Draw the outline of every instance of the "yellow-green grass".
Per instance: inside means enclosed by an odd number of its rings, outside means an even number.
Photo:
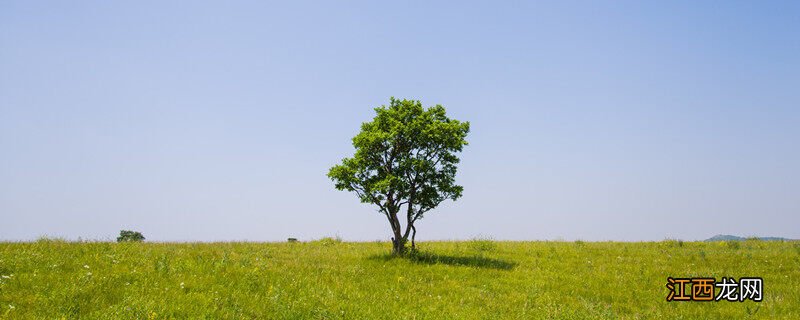
[[[0,243],[0,313],[0,318],[73,319],[169,318],[348,319],[595,319],[702,319],[729,318],[800,319],[800,242],[688,242],[672,241],[633,243],[607,242],[494,242],[483,240],[456,242],[423,242],[422,253],[415,258],[391,258],[389,243],[351,243],[329,240],[304,243],[123,243],[44,241],[25,243]],[[763,302],[667,302],[666,277],[764,277]]]

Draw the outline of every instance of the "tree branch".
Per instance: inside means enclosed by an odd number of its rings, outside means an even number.
[[[368,194],[369,196],[372,200],[374,204],[378,205],[381,210],[382,213],[388,218],[389,214],[387,210],[373,194],[368,192],[362,187],[355,185],[351,183],[350,187],[354,189],[361,199],[362,198],[364,194]]]

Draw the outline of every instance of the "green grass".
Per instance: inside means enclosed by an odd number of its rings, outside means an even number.
[[[637,243],[599,242],[496,242],[487,240],[421,243],[422,253],[412,258],[396,258],[389,255],[389,243],[351,243],[331,239],[306,243],[121,243],[45,241],[0,244],[0,293],[0,318],[107,318],[160,318],[388,319],[547,319],[551,318],[652,319],[702,319],[727,318],[800,319],[800,243],[751,241],[737,242],[686,242],[672,241]],[[666,277],[686,277],[759,276],[764,278],[764,302],[666,302]]]

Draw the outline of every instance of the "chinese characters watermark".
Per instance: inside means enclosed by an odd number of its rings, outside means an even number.
[[[733,278],[723,277],[718,283],[715,278],[676,278],[668,277],[666,287],[670,290],[666,300],[669,301],[736,301],[742,302],[748,300],[759,302],[763,300],[763,279],[759,277],[746,277],[740,278],[738,282]]]

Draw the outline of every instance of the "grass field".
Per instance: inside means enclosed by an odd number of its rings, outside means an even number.
[[[328,239],[305,243],[138,243],[68,242],[48,240],[26,243],[0,243],[0,318],[75,319],[164,318],[369,319],[542,319],[549,318],[652,319],[656,318],[689,319],[733,318],[800,319],[800,242],[688,242],[672,241],[633,243],[605,242],[495,242],[484,240],[421,243],[422,253],[413,259],[390,257],[390,243],[349,243]],[[764,300],[760,302],[667,302],[666,277],[736,277],[759,276],[764,278]]]

